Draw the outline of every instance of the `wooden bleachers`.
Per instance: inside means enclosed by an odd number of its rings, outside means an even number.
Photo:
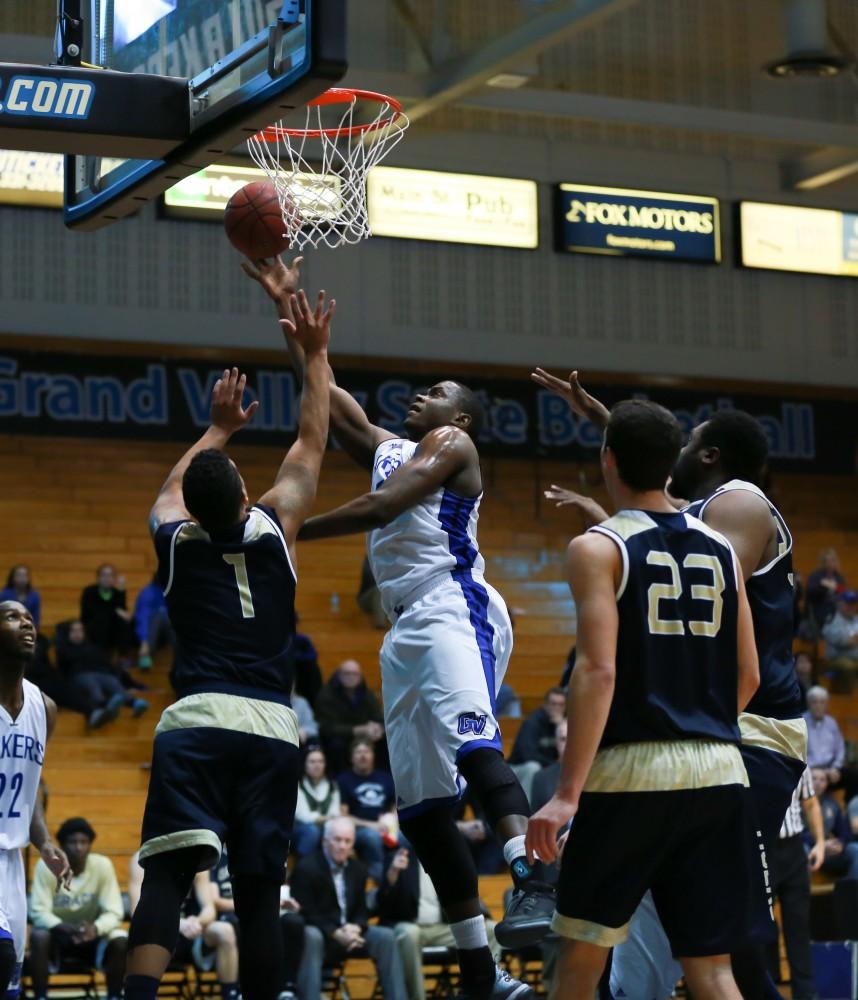
[[[0,499],[0,569],[22,561],[30,566],[43,600],[43,621],[47,626],[76,615],[81,588],[94,580],[96,565],[109,560],[127,580],[130,602],[152,574],[155,560],[145,523],[156,490],[185,446],[174,443],[0,436],[0,457],[4,470],[4,489]],[[581,529],[578,516],[544,501],[541,490],[554,482],[591,493],[606,504],[594,464],[491,459],[484,463],[486,497],[483,504],[480,533],[489,578],[512,607],[518,608],[515,650],[508,677],[529,710],[558,679],[575,633],[574,610],[562,575],[566,540]],[[163,657],[150,676],[152,711],[137,722],[124,717],[103,731],[87,733],[81,717],[64,711],[47,756],[46,779],[50,791],[49,820],[53,828],[72,812],[89,816],[100,834],[96,847],[115,857],[121,882],[126,882],[127,858],[137,845],[154,725],[169,696]],[[302,629],[314,638],[326,677],[346,655],[360,659],[371,686],[378,687],[377,653],[384,632],[373,628],[354,602],[364,550],[363,540],[357,537],[305,544],[299,547],[298,607]],[[846,578],[858,582],[858,513],[854,501],[854,480],[843,477],[781,476],[777,483],[777,500],[795,531],[795,564],[805,578],[815,565],[819,549],[832,545],[839,549]],[[321,511],[365,491],[368,477],[336,451],[326,459],[317,505]],[[237,445],[230,449],[254,498],[268,487],[283,455],[278,449]],[[834,707],[848,738],[858,733],[858,694],[834,697]],[[507,747],[517,728],[515,721],[504,728]],[[332,611],[331,595],[339,595],[339,611]]]

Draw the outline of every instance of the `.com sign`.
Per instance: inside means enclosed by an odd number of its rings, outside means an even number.
[[[0,101],[0,112],[8,114],[84,120],[88,118],[93,104],[96,88],[92,82],[84,80],[58,80],[53,78],[25,75],[16,75],[10,79],[5,95]]]

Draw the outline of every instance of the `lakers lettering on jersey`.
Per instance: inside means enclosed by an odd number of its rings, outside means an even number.
[[[0,850],[11,850],[25,847],[29,843],[31,822],[40,782],[47,736],[47,716],[43,697],[39,688],[24,679],[24,705],[15,720],[0,706]]]
[[[191,520],[160,525],[154,539],[158,560],[158,577],[165,594],[170,621],[176,635],[175,681],[179,695],[220,692],[289,703],[292,685],[292,640],[295,629],[294,605],[296,580],[287,545],[274,509],[257,504],[248,511],[247,519],[230,531],[212,536]]]
[[[792,646],[794,623],[794,580],[792,562],[792,537],[783,517],[760,489],[750,482],[731,480],[708,497],[689,505],[685,512],[702,519],[707,507],[715,498],[734,491],[747,491],[759,496],[768,506],[777,532],[778,546],[774,558],[753,573],[746,583],[747,595],[752,614],[760,671],[760,686],[746,709],[749,713],[781,720],[798,718],[801,714],[801,695],[794,668]]]
[[[726,539],[693,517],[683,514],[625,509],[592,530],[607,536],[618,546],[622,560],[622,578],[617,594],[619,619],[614,696],[601,746],[629,743],[689,740],[738,742],[737,709],[738,669],[737,640],[738,614],[738,586],[735,554]]]
[[[407,598],[432,580],[454,572],[460,577],[483,577],[484,563],[476,537],[481,497],[467,498],[443,488],[434,492],[383,527],[370,532],[368,538],[368,556],[385,612],[391,617]],[[372,489],[376,490],[403,464],[413,457],[418,447],[418,443],[405,439],[391,439],[382,443],[376,451],[372,476]]]

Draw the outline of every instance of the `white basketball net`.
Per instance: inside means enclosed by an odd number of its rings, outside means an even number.
[[[248,139],[248,151],[253,160],[275,184],[284,224],[284,235],[289,235],[291,248],[327,246],[334,247],[357,243],[371,235],[367,213],[366,178],[369,170],[383,159],[402,138],[409,124],[407,116],[387,98],[379,97],[378,113],[371,122],[356,123],[354,119],[357,96],[347,94],[339,121],[323,124],[322,113],[324,105],[307,105],[304,128],[296,128],[293,120],[287,127],[283,121]]]

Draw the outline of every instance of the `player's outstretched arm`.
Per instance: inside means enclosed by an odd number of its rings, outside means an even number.
[[[590,533],[578,537],[570,543],[567,555],[568,580],[576,603],[578,623],[576,664],[570,680],[567,707],[569,737],[561,765],[557,794],[529,820],[526,845],[528,858],[531,862],[535,855],[547,863],[557,858],[556,832],[577,813],[579,800],[602,737],[612,701],[615,683],[618,618],[616,591],[621,572],[620,556],[616,545],[604,535]]]
[[[279,469],[273,486],[259,501],[275,508],[293,558],[296,537],[314,502],[329,429],[330,399],[327,352],[330,335],[330,328],[336,305],[333,299],[325,306],[325,294],[322,290],[318,295],[315,308],[311,308],[304,293],[292,297],[293,320],[283,320],[290,328],[292,335],[303,350],[305,358],[305,374],[297,439],[288,451]]]
[[[362,407],[347,391],[337,386],[333,370],[328,367],[331,386],[330,415],[331,430],[345,451],[362,467],[372,468],[376,449],[381,442],[395,437],[395,435],[370,423]],[[304,350],[294,336],[289,322],[293,317],[294,305],[292,300],[299,288],[301,257],[295,258],[288,268],[279,256],[272,259],[241,263],[244,272],[259,283],[273,301],[280,319],[294,371],[299,382],[303,384],[305,364]]]
[[[572,371],[567,380],[561,379],[537,367],[531,375],[531,380],[537,384],[565,398],[576,414],[590,421],[602,430],[606,427],[610,416],[610,410],[603,404],[584,389],[579,382],[579,374],[577,370]]]
[[[332,537],[369,531],[385,525],[441,487],[474,460],[475,447],[469,436],[459,428],[448,426],[433,430],[423,438],[413,458],[401,466],[376,491],[367,493],[332,511],[310,518],[299,532],[299,540],[305,540]]]
[[[738,650],[738,711],[743,711],[759,687],[760,681],[759,663],[753,625],[752,614],[746,593],[745,584],[740,573],[737,573],[738,595],[738,621],[737,628]]]
[[[557,508],[570,507],[578,512],[582,518],[586,529],[601,523],[608,519],[609,515],[594,499],[556,485],[552,484],[550,488],[544,491],[545,498],[554,501]]]
[[[161,524],[190,518],[182,498],[182,478],[195,454],[209,448],[223,449],[235,432],[249,423],[258,407],[258,401],[253,401],[246,409],[241,405],[246,382],[246,375],[240,374],[237,368],[224,370],[222,377],[216,382],[213,391],[211,409],[211,424],[199,440],[188,449],[170,473],[160,491],[150,513],[149,523],[150,531],[153,535]]]

